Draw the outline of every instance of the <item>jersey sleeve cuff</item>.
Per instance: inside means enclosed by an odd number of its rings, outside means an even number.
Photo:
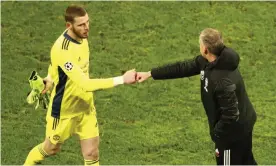
[[[124,84],[124,81],[123,76],[117,76],[119,77],[115,77],[113,78],[114,86],[122,84]]]

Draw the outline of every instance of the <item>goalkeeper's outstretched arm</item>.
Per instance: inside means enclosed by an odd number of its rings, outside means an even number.
[[[118,85],[126,83],[127,84],[131,84],[136,82],[136,72],[135,70],[131,70],[127,71],[124,75],[116,77],[110,78],[94,79],[90,79],[83,71],[79,66],[77,61],[75,60],[77,59],[66,50],[52,50],[51,55],[52,53],[51,59],[53,70],[54,72],[54,67],[57,67],[59,74],[65,74],[71,80],[81,88],[84,90],[89,92],[98,90],[103,89],[111,88]]]
[[[130,70],[126,72],[121,76],[119,76],[111,78],[93,79],[87,78],[87,77],[83,72],[80,67],[77,66],[72,58],[69,64],[68,61],[70,59],[66,59],[66,61],[63,60],[59,61],[57,65],[59,69],[57,70],[62,70],[71,80],[77,84],[83,89],[86,91],[97,91],[95,90],[110,88],[118,85],[125,84],[132,84],[136,82],[136,73],[135,69]],[[43,81],[44,81],[45,86],[42,92],[42,94],[44,94],[49,90],[52,88],[53,84],[52,69],[53,71],[52,65],[49,65],[47,78],[46,76]]]

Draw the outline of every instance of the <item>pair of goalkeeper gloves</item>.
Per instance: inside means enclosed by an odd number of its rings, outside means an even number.
[[[31,89],[27,96],[27,103],[32,105],[36,103],[35,110],[40,106],[38,105],[42,105],[44,109],[47,109],[48,107],[49,102],[50,98],[50,92],[47,92],[43,94],[42,91],[44,90],[45,84],[44,80],[40,77],[36,71],[33,71],[30,76],[29,78],[29,82]]]

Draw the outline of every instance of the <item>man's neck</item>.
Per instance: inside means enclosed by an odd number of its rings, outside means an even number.
[[[80,38],[73,32],[69,29],[67,32],[68,35],[73,39],[79,42],[83,39]]]
[[[212,54],[210,54],[206,57],[208,61],[208,62],[212,62],[216,60],[217,58],[218,57]]]

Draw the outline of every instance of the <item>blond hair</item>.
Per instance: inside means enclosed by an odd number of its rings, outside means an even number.
[[[220,52],[224,46],[223,42],[222,35],[218,30],[210,28],[206,28],[200,33],[200,37],[199,38],[203,45],[207,48],[210,53],[217,55],[219,55]]]

